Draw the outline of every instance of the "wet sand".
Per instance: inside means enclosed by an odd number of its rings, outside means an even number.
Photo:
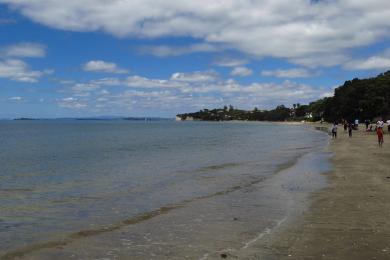
[[[348,138],[348,134],[339,128],[338,139],[330,141],[330,150],[334,153],[331,161],[334,167],[331,172],[327,173],[329,183],[328,187],[318,192],[313,193],[311,197],[311,206],[300,218],[263,239],[239,256],[240,259],[364,259],[390,259],[390,136],[386,131],[383,148],[378,147],[376,134],[372,133],[364,133],[361,126],[358,131],[353,131],[353,138]]]

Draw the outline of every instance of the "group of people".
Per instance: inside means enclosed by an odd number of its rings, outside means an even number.
[[[375,130],[371,129],[374,128],[369,120],[365,120],[366,132],[368,132],[375,131],[377,134],[379,147],[382,147],[384,140],[384,127],[385,123],[382,118],[381,120],[380,118],[375,125]],[[355,120],[353,123],[343,119],[342,124],[344,128],[344,132],[348,132],[349,137],[352,137],[352,132],[353,130],[357,130],[359,125],[359,121]],[[332,139],[336,139],[337,137],[337,133],[338,123],[336,122],[335,121],[331,128]],[[390,134],[390,119],[386,121],[388,131]]]
[[[358,128],[358,122],[353,122],[355,123],[347,122],[349,121],[343,119],[342,122],[342,124],[344,128],[344,132],[348,132],[349,137],[352,137],[352,131],[353,129],[357,130]],[[336,139],[337,137],[337,133],[338,123],[336,122],[335,121],[331,129],[332,137],[332,139]]]

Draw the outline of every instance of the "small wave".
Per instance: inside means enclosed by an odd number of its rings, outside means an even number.
[[[266,228],[254,238],[245,243],[244,246],[237,250],[236,249],[232,249],[230,248],[218,251],[219,253],[224,252],[230,252],[236,258],[238,258],[238,256],[234,255],[235,251],[237,253],[238,251],[247,249],[250,246],[263,238],[264,236],[272,234],[272,232],[278,228],[287,220],[287,216],[282,219],[276,222],[276,224],[272,227],[268,227]],[[205,260],[209,258],[210,254],[211,253],[206,253],[198,260]]]
[[[1,189],[0,187],[0,192],[5,192],[9,193],[16,192],[32,192],[35,190],[32,188],[7,188]]]
[[[271,228],[267,228],[257,236],[253,239],[245,243],[245,245],[240,249],[245,249],[249,247],[252,244],[258,241],[264,237],[265,236],[271,234],[273,230],[277,229],[281,224],[287,220],[287,217],[284,217],[284,218],[278,221],[275,226]]]
[[[308,146],[304,147],[297,147],[293,149],[295,150],[306,150],[311,149],[314,147],[312,146]]]
[[[51,203],[58,204],[63,204],[75,202],[90,201],[95,201],[100,199],[99,197],[87,196],[72,196],[65,198],[56,200],[52,200]]]
[[[201,172],[213,170],[220,170],[228,168],[240,166],[242,164],[240,163],[226,163],[222,164],[214,165],[202,167],[197,169],[196,171]]]

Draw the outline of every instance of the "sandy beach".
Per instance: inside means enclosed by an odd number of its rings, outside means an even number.
[[[330,149],[333,154],[331,161],[334,167],[331,172],[327,173],[329,184],[327,188],[315,193],[311,197],[311,206],[302,216],[283,229],[278,230],[272,235],[265,238],[251,249],[243,253],[239,258],[247,259],[390,259],[390,224],[389,220],[390,212],[390,135],[385,134],[385,142],[382,149],[378,147],[376,133],[364,133],[362,125],[359,130],[353,132],[353,137],[349,138],[347,133],[340,129],[338,139],[330,141]]]

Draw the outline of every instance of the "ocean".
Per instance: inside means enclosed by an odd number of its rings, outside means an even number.
[[[31,121],[0,121],[0,258],[25,257],[31,259],[73,258],[97,259],[205,259],[220,254],[231,254],[247,248],[292,217],[300,209],[304,209],[308,194],[327,184],[323,173],[329,170],[328,153],[325,148],[329,138],[327,134],[308,126],[258,122],[189,122],[157,121],[147,122],[116,120],[35,120]]]

